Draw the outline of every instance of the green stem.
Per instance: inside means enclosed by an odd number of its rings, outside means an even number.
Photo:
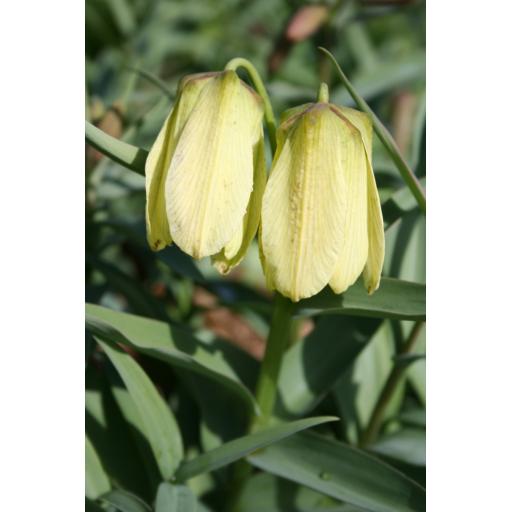
[[[118,163],[144,176],[145,163],[148,153],[147,151],[117,139],[107,134],[87,121],[85,122],[85,138],[88,143],[95,148]]]
[[[260,371],[256,388],[256,399],[260,414],[251,419],[249,430],[254,431],[266,426],[272,415],[277,395],[279,374],[283,357],[289,342],[294,304],[288,299],[276,293],[274,303],[274,309],[267,341],[264,357],[260,367]],[[245,482],[252,472],[251,466],[244,460],[240,460],[234,465],[232,478],[230,482],[230,490],[225,509],[230,512],[234,510],[242,488]]]
[[[256,90],[263,100],[264,106],[264,116],[267,127],[272,153],[274,155],[276,148],[276,123],[271,102],[263,82],[258,72],[252,63],[246,59],[242,58],[234,58],[227,63],[224,70],[231,70],[235,71],[239,68],[242,68],[246,70]]]
[[[166,83],[157,76],[143,69],[133,66],[127,66],[127,69],[132,72],[139,75],[150,83],[158,88],[171,100],[173,100],[175,96],[172,90],[168,87]]]
[[[329,91],[328,86],[326,83],[322,82],[320,85],[317,95],[317,102],[322,103],[328,103],[329,101]]]
[[[386,410],[402,377],[408,366],[407,364],[400,364],[396,362],[394,367],[389,376],[382,390],[371,416],[367,427],[361,436],[360,447],[366,447],[375,441],[382,425]],[[404,355],[410,353],[420,333],[424,323],[420,321],[415,323],[408,338],[403,347],[399,355]]]
[[[290,330],[294,305],[290,300],[276,293],[274,309],[264,357],[261,365],[259,377],[256,389],[256,400],[260,410],[260,416],[254,419],[252,429],[256,429],[266,425],[272,414],[276,400],[278,380],[281,365],[284,353],[288,345],[290,334]]]
[[[359,108],[371,116],[373,123],[374,129],[381,142],[395,164],[403,179],[411,191],[417,202],[422,212],[426,213],[426,201],[425,194],[418,179],[406,162],[391,135],[369,106],[354,88],[331,53],[324,48],[320,47],[319,50],[326,54],[332,61],[338,72],[343,85],[345,86]]]

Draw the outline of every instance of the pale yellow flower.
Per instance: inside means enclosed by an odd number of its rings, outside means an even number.
[[[262,104],[260,97],[232,71],[187,76],[181,81],[175,106],[165,122],[146,160],[146,221],[148,242],[153,250],[159,250],[174,242],[185,252],[195,258],[211,256],[217,269],[224,273],[240,262],[256,232],[259,222],[262,196],[266,178],[263,149]]]
[[[277,149],[263,199],[260,238],[260,253],[268,285],[294,301],[314,295],[328,284],[337,293],[343,293],[362,274],[368,293],[373,293],[379,286],[384,256],[384,232],[380,202],[371,164],[372,125],[368,115],[349,108],[340,107],[324,102],[306,104],[287,111],[283,116],[277,137]]]

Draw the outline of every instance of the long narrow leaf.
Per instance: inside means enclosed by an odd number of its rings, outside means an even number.
[[[326,314],[347,314],[351,315],[408,320],[425,320],[426,314],[425,285],[391,278],[382,278],[379,290],[372,295],[368,295],[360,281],[350,288],[344,294],[338,295],[327,288],[312,298],[301,301],[298,312],[305,315]]]
[[[189,488],[183,485],[173,485],[164,481],[158,488],[155,506],[155,512],[197,512],[198,506],[197,498]]]
[[[358,107],[372,117],[374,130],[396,166],[405,182],[410,189],[416,199],[421,210],[426,212],[426,202],[425,195],[417,178],[404,159],[398,147],[389,132],[361,96],[357,92],[341,69],[341,68],[332,54],[324,48],[318,48],[330,58],[337,70],[340,78],[343,84],[347,89]]]
[[[101,346],[119,373],[125,385],[139,412],[144,428],[144,433],[150,445],[163,478],[168,479],[172,478],[183,457],[183,446],[181,436],[175,419],[170,409],[159,394],[146,374],[134,359],[128,354],[116,346],[112,346],[99,340]]]
[[[220,384],[242,401],[245,407],[254,412],[256,408],[254,398],[247,388],[243,385],[228,364],[216,353],[210,352],[205,345],[195,338],[187,331],[160,321],[120,312],[92,304],[86,304],[86,328],[102,339],[113,342],[122,342],[141,352],[164,361],[172,365],[201,374]]]
[[[333,497],[373,512],[420,512],[425,510],[425,492],[423,488],[398,471],[364,452],[328,438],[311,433],[300,433],[248,457],[250,463],[261,469],[304,485]]]
[[[104,470],[96,451],[87,436],[85,438],[85,494],[87,498],[94,500],[100,496],[110,491],[111,487],[109,479]]]
[[[141,499],[133,494],[116,488],[100,499],[106,503],[113,506],[117,512],[152,512],[151,507]]]
[[[241,458],[254,451],[274,443],[302,430],[327,422],[339,420],[338,418],[329,416],[304,419],[271,427],[252,434],[236,439],[182,464],[176,475],[176,480],[183,481],[202,473],[209,472],[231,463]]]

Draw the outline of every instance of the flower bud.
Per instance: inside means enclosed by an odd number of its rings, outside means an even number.
[[[257,230],[261,208],[261,200],[266,177],[263,149],[262,102],[259,96],[232,71],[187,76],[182,80],[174,108],[166,120],[149,154],[146,164],[146,218],[148,242],[153,250],[159,250],[174,242],[185,252],[195,258],[212,256],[215,266],[224,273],[240,262]]]
[[[384,255],[384,230],[379,198],[371,164],[372,124],[367,115],[352,109],[340,107],[324,102],[303,105],[285,112],[278,132],[277,149],[263,198],[260,240],[260,253],[268,285],[295,301],[315,295],[328,284],[337,293],[343,293],[362,273],[368,293],[373,293],[379,285]]]

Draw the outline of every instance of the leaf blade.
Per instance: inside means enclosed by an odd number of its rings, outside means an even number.
[[[310,433],[300,433],[248,457],[250,463],[261,469],[312,488],[330,496],[374,512],[416,512],[425,510],[425,492],[423,488],[398,471],[362,451],[324,437]]]
[[[155,507],[155,512],[196,512],[198,504],[197,499],[190,489],[186,486],[182,485],[174,485],[164,482],[159,485],[156,498]]]
[[[141,416],[144,431],[152,450],[163,478],[168,479],[172,478],[176,469],[183,458],[183,446],[180,432],[172,411],[163,400],[147,375],[131,356],[117,347],[99,339],[99,343],[120,375]]]
[[[94,447],[86,434],[85,439],[85,494],[88,499],[95,500],[100,496],[110,491],[111,488],[110,481],[102,465],[98,455]]]
[[[151,512],[151,507],[136,495],[120,489],[114,489],[100,499],[104,502],[115,507],[115,509],[121,512]]]
[[[190,461],[183,463],[176,475],[177,480],[182,481],[202,473],[212,471],[237,460],[254,451],[285,438],[300,431],[326,422],[339,420],[335,417],[317,417],[300,420],[271,427],[228,442],[221,446],[203,454]]]
[[[256,412],[256,404],[254,398],[250,392],[240,381],[228,364],[222,359],[207,351],[203,345],[187,331],[160,321],[115,311],[94,304],[86,304],[86,328],[101,338],[113,342],[122,342],[132,347],[136,350],[176,366],[204,375],[222,385],[244,403],[245,407]]]
[[[426,201],[425,196],[418,179],[413,172],[404,159],[398,147],[389,132],[362,97],[356,91],[344,73],[334,57],[327,49],[319,47],[320,51],[326,54],[332,62],[337,70],[341,81],[347,89],[357,105],[360,109],[369,114],[372,118],[375,131],[380,140],[394,162],[402,177],[414,196],[422,212],[425,213],[426,209]]]
[[[343,294],[337,295],[327,288],[312,298],[300,301],[298,313],[306,315],[327,314],[346,314],[358,316],[407,320],[425,320],[426,314],[425,285],[391,278],[382,278],[379,290],[370,296],[366,292],[360,280]]]

